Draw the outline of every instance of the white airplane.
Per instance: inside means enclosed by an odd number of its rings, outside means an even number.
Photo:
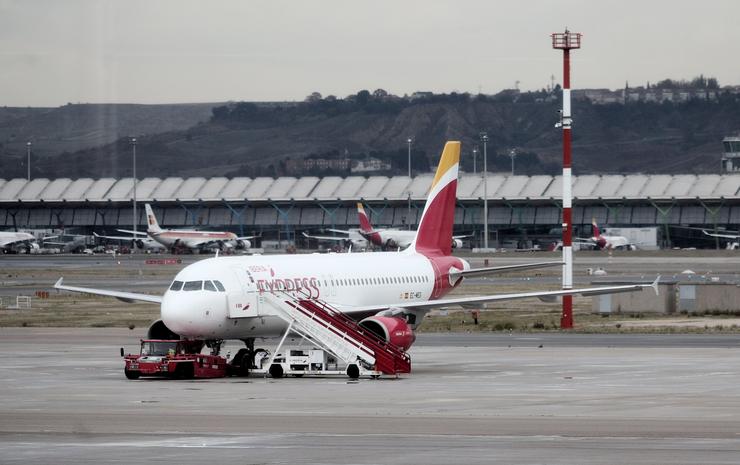
[[[32,234],[24,232],[6,232],[2,231],[0,234],[0,248],[3,254],[12,253],[17,253],[23,251],[29,253],[33,250],[38,250],[40,247],[36,239]]]
[[[147,236],[161,244],[169,250],[176,249],[181,246],[188,249],[201,251],[214,248],[224,249],[235,248],[242,249],[251,248],[251,242],[248,240],[256,236],[239,237],[231,232],[184,230],[162,229],[159,225],[150,204],[145,204],[148,228],[146,233],[135,231],[119,229],[119,231],[140,236]]]
[[[416,231],[392,229],[374,229],[362,204],[358,202],[357,207],[360,226],[360,234],[371,243],[377,246],[391,249],[400,248],[404,249],[410,246],[416,236]],[[452,248],[461,248],[463,244],[461,239],[471,235],[460,235],[458,236],[452,236]]]
[[[602,235],[594,217],[592,220],[592,237],[588,238],[582,238],[576,239],[582,243],[588,243],[601,250],[615,250],[613,249],[622,250],[637,250],[637,246],[624,236]]]
[[[720,238],[729,240],[727,243],[726,248],[729,250],[735,250],[740,249],[740,233],[730,233],[726,230],[725,233],[718,234],[710,233],[706,230],[702,230],[703,234],[712,237]]]
[[[456,306],[477,306],[489,302],[528,298],[552,299],[557,296],[578,294],[583,295],[636,291],[651,287],[657,290],[657,280],[651,284],[624,285],[478,296],[445,298],[446,294],[457,287],[467,277],[562,265],[562,262],[545,262],[471,269],[469,262],[451,255],[451,240],[455,205],[460,146],[460,142],[448,142],[445,147],[414,240],[404,252],[213,257],[188,265],[176,275],[168,290],[161,296],[64,285],[61,277],[54,286],[58,289],[113,297],[126,301],[142,301],[160,304],[161,318],[150,327],[148,336],[152,338],[168,338],[174,335],[215,344],[224,339],[240,339],[252,348],[255,338],[284,336],[289,325],[274,306],[289,296],[319,305],[330,305],[334,312],[340,312],[400,347],[407,349],[414,341],[413,331],[419,326],[425,314],[434,308]]]
[[[348,243],[352,245],[353,250],[358,251],[367,249],[369,245],[368,241],[360,234],[359,229],[340,230],[336,229],[329,229],[327,231],[345,234],[345,236],[323,236],[311,235],[304,231],[303,236],[309,239],[314,239],[318,241],[335,242],[346,244]]]
[[[30,253],[39,251],[45,244],[60,245],[60,243],[49,241],[59,237],[58,235],[52,236],[46,236],[38,240],[33,234],[26,232],[20,232],[0,231],[0,249],[3,254],[14,253]]]
[[[117,236],[99,235],[94,232],[93,235],[97,238],[110,240],[127,241],[131,243],[135,242],[138,248],[147,251],[163,251],[167,248],[162,244],[149,237],[127,236]]]

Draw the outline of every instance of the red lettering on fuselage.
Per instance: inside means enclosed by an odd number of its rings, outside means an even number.
[[[301,278],[290,278],[282,279],[278,278],[268,279],[259,279],[256,281],[258,292],[272,292],[279,291],[294,292],[297,297],[312,299],[318,299],[321,293],[318,284],[317,278],[313,277],[305,277]]]

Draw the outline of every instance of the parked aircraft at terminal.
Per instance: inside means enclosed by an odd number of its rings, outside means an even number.
[[[21,252],[26,253],[31,253],[40,250],[44,244],[52,244],[57,245],[59,244],[50,242],[51,239],[55,239],[59,237],[58,235],[42,237],[40,241],[33,234],[26,232],[0,231],[0,250],[3,254],[12,253],[17,253]]]
[[[166,246],[150,237],[134,236],[135,235],[127,236],[120,236],[98,235],[97,233],[93,233],[95,238],[120,241],[126,241],[130,243],[135,243],[137,248],[147,251],[153,252],[154,251],[163,251],[167,249]]]
[[[313,239],[320,241],[344,244],[351,244],[354,251],[359,251],[366,250],[370,243],[360,234],[359,229],[352,228],[348,230],[328,229],[326,231],[344,234],[341,236],[324,236],[312,235],[304,231],[303,236],[309,239]]]
[[[461,284],[465,278],[549,266],[561,266],[562,262],[544,262],[473,269],[467,261],[451,255],[451,241],[456,195],[460,142],[448,142],[445,147],[425,205],[417,232],[409,247],[401,252],[218,257],[201,260],[186,267],[179,272],[164,295],[159,296],[64,285],[61,278],[55,285],[57,289],[115,297],[125,301],[153,302],[161,304],[161,318],[150,327],[149,337],[169,336],[173,332],[181,337],[211,341],[236,338],[247,342],[259,337],[278,337],[289,325],[276,309],[276,305],[285,305],[289,295],[327,305],[357,321],[363,326],[405,349],[413,342],[413,332],[432,308],[456,306],[478,306],[487,302],[527,298],[550,298],[571,294],[590,295],[641,290],[647,287],[657,288],[657,280],[652,284],[621,285],[575,289],[487,295],[482,296],[445,298],[446,294]]]
[[[32,234],[24,232],[8,232],[2,231],[0,234],[0,247],[3,253],[16,253],[20,251],[30,252],[33,248],[37,250],[40,248],[36,239]]]
[[[236,248],[240,249],[251,248],[251,243],[249,240],[256,236],[239,237],[231,232],[186,230],[162,229],[159,225],[150,204],[145,204],[148,228],[146,233],[136,231],[119,229],[119,231],[139,236],[147,236],[153,240],[161,244],[169,250],[175,250],[180,247],[196,251],[201,251],[216,248],[223,249]],[[130,240],[133,238],[126,238],[124,239]]]
[[[376,246],[387,248],[399,248],[404,249],[410,246],[416,236],[416,231],[410,230],[386,229],[374,229],[368,216],[364,209],[362,203],[358,203],[357,207],[360,226],[359,232],[363,237]],[[461,239],[470,235],[460,235],[458,236],[451,236],[451,244],[452,248],[461,248],[463,244]]]
[[[591,244],[596,248],[602,250],[611,250],[616,249],[633,250],[637,250],[637,245],[631,242],[628,238],[624,236],[608,235],[602,234],[594,218],[592,220],[592,237],[588,238],[582,238],[576,239],[581,243]]]
[[[735,250],[740,249],[740,233],[733,233],[726,231],[723,233],[710,233],[706,230],[702,230],[703,234],[709,236],[728,240],[726,247],[729,250]]]

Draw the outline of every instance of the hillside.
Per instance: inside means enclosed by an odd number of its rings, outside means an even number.
[[[12,177],[5,173],[25,173],[26,142],[32,140],[34,159],[57,156],[112,143],[122,137],[134,134],[141,135],[183,130],[210,118],[213,103],[200,104],[156,105],[114,104],[70,104],[57,108],[26,108],[0,107],[0,167],[3,177]]]
[[[554,128],[560,103],[543,93],[523,94],[516,101],[504,95],[492,97],[473,97],[463,94],[436,96],[413,101],[358,95],[348,99],[320,100],[309,103],[276,105],[234,104],[216,107],[209,121],[187,128],[139,137],[138,154],[139,176],[283,175],[286,159],[313,156],[360,158],[370,154],[392,161],[396,173],[406,172],[406,137],[414,138],[414,166],[417,171],[425,170],[436,161],[436,157],[445,140],[456,139],[464,141],[463,168],[472,172],[471,148],[480,144],[476,136],[483,127],[488,131],[489,170],[510,170],[509,149],[517,148],[516,172],[523,174],[558,173],[561,156],[561,131]],[[684,103],[644,103],[597,105],[584,101],[574,102],[574,164],[576,173],[710,173],[718,170],[722,138],[740,130],[740,105],[736,96],[727,94],[715,102],[695,100]],[[126,176],[131,174],[131,150],[126,139],[120,139],[106,145],[48,158],[38,164],[39,174],[48,177],[81,177]]]

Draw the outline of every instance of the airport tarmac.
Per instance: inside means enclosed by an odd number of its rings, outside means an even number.
[[[412,349],[413,373],[398,379],[348,381],[344,378],[305,378],[299,379],[231,378],[199,381],[147,380],[128,381],[124,378],[118,346],[134,351],[144,330],[105,328],[67,329],[41,328],[0,328],[0,380],[0,464],[154,463],[280,464],[284,463],[389,464],[615,464],[737,464],[740,460],[740,383],[740,338],[736,335],[653,335],[489,334],[422,335]]]

